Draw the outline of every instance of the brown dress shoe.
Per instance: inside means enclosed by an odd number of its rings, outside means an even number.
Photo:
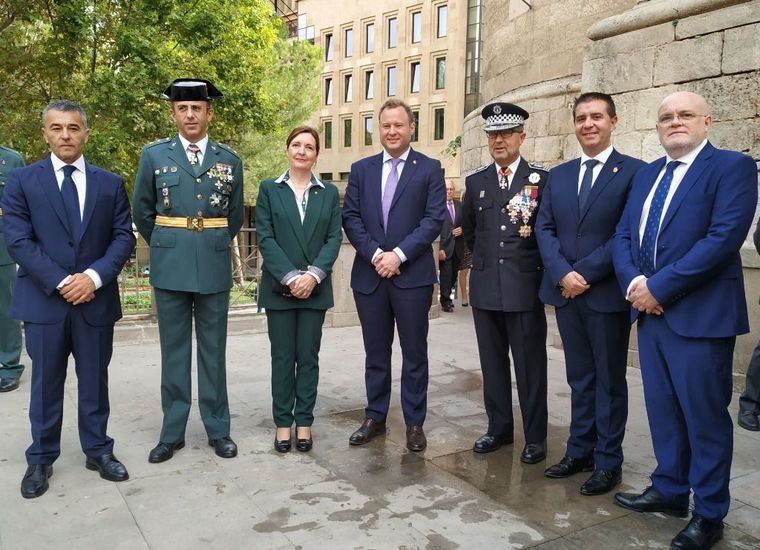
[[[376,435],[380,435],[386,433],[386,426],[385,422],[379,422],[369,417],[365,417],[360,427],[350,437],[348,442],[352,445],[362,445],[367,443],[373,439]]]
[[[426,447],[426,437],[422,426],[407,426],[406,431],[406,445],[409,450],[415,452],[423,451]]]

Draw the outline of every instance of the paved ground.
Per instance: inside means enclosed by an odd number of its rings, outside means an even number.
[[[396,372],[389,435],[362,448],[349,448],[347,439],[364,413],[363,360],[360,329],[326,329],[321,357],[322,368],[312,453],[279,455],[272,448],[273,431],[270,410],[268,342],[265,334],[238,334],[230,337],[228,376],[234,435],[241,452],[235,460],[218,459],[207,444],[196,406],[187,431],[187,447],[166,464],[148,464],[147,453],[157,440],[161,418],[159,395],[159,351],[156,343],[129,344],[122,341],[115,351],[110,371],[112,409],[110,433],[116,440],[115,454],[128,466],[132,479],[120,484],[107,482],[85,469],[76,431],[76,385],[72,367],[68,383],[62,449],[48,493],[39,499],[23,500],[18,489],[25,466],[23,452],[28,443],[28,372],[20,390],[0,396],[0,504],[0,549],[297,548],[401,548],[405,549],[504,548],[578,549],[665,548],[686,520],[629,512],[614,505],[611,496],[583,497],[577,491],[585,473],[567,480],[549,481],[542,476],[543,468],[562,457],[569,420],[569,397],[560,350],[550,349],[549,378],[550,437],[548,462],[528,467],[518,460],[523,443],[518,425],[515,444],[483,457],[472,453],[470,447],[486,426],[471,312],[460,307],[430,324],[431,377],[427,429],[429,448],[419,456],[406,452]],[[760,549],[760,436],[737,428],[732,483],[733,506],[727,519],[726,539],[716,548]],[[631,368],[628,375],[631,398],[629,423],[625,443],[624,490],[644,488],[654,463],[643,406],[640,372]],[[400,352],[396,349],[393,366],[399,367]]]

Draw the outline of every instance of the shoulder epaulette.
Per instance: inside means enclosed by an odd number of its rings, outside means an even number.
[[[549,168],[545,167],[545,166],[529,162],[528,164],[531,169],[544,171],[547,172],[549,171]]]
[[[168,137],[166,138],[161,138],[149,143],[144,147],[146,148],[153,147],[153,146],[171,141],[172,137]]]
[[[240,158],[237,152],[229,146],[225,144],[217,142],[217,145],[224,150],[230,153],[239,158]]]
[[[469,171],[467,171],[460,177],[465,177],[465,178],[482,171],[488,168],[491,164],[488,164],[484,165]]]

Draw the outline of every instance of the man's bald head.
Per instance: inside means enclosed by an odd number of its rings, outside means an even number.
[[[680,158],[696,148],[706,139],[712,120],[708,104],[704,98],[696,93],[685,91],[679,91],[665,97],[658,108],[658,117],[657,128],[659,139],[663,147],[671,158]]]

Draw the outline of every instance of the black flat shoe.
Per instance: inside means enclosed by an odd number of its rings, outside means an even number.
[[[612,470],[596,469],[587,481],[582,484],[580,488],[580,494],[587,496],[592,496],[604,494],[608,492],[621,483],[622,479],[622,473],[620,469]]]
[[[546,441],[536,443],[530,443],[526,444],[520,458],[521,462],[528,464],[535,464],[545,459],[546,455]]]
[[[33,464],[28,466],[21,483],[21,495],[25,498],[29,499],[38,497],[45,493],[49,488],[48,479],[53,475],[53,468],[52,464]]]
[[[688,516],[688,505],[684,506],[678,506],[674,503],[666,501],[662,495],[651,485],[641,493],[617,493],[614,498],[616,503],[625,508],[639,512],[659,512],[668,515],[682,518]]]
[[[544,473],[545,477],[554,479],[565,478],[580,472],[586,472],[594,470],[594,461],[593,457],[589,457],[578,459],[567,456],[564,456],[559,463],[547,468]]]
[[[0,392],[9,392],[15,390],[19,387],[19,379],[13,378],[0,378]]]
[[[302,452],[306,452],[310,451],[313,445],[313,440],[310,436],[308,439],[297,439],[295,447],[298,451]]]
[[[148,459],[150,463],[160,463],[172,458],[175,451],[182,449],[185,445],[185,440],[173,443],[168,443],[160,442],[150,451]]]
[[[291,447],[291,439],[283,440],[277,440],[275,437],[274,443],[274,447],[278,452],[283,453],[290,451]]]
[[[238,451],[237,446],[233,440],[228,436],[217,439],[209,439],[207,444],[215,448],[215,454],[222,458],[232,458],[238,455]]]
[[[740,410],[737,420],[738,425],[743,428],[750,431],[760,431],[760,420],[757,415],[754,411],[746,410]]]
[[[487,432],[476,441],[473,446],[473,451],[477,453],[489,453],[498,450],[501,446],[513,443],[513,437],[506,435],[494,435]]]
[[[723,537],[723,533],[724,527],[721,521],[712,521],[694,514],[691,520],[683,530],[679,532],[671,542],[671,550],[708,550]]]
[[[129,480],[129,475],[124,465],[112,454],[108,453],[97,457],[86,457],[85,467],[89,470],[98,471],[101,478],[111,481],[118,482]]]

